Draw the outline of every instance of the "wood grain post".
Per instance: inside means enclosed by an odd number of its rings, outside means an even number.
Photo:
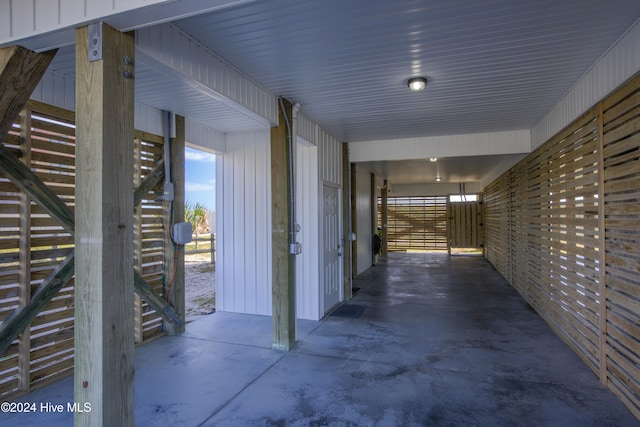
[[[287,351],[294,345],[296,337],[295,276],[295,255],[289,254],[289,219],[290,195],[293,190],[289,184],[289,156],[287,128],[282,110],[279,111],[279,126],[271,128],[270,137],[271,150],[272,244],[272,313],[273,333],[272,345],[274,349]],[[284,101],[288,117],[292,117],[291,103]]]
[[[20,228],[19,281],[20,285],[19,292],[19,297],[20,307],[24,308],[31,301],[31,199],[28,194],[24,192],[20,192]],[[30,388],[30,356],[31,348],[30,343],[31,337],[30,332],[30,328],[26,327],[19,337],[18,352],[18,386],[21,391],[28,391]],[[20,118],[22,161],[26,167],[31,168],[31,110],[25,109],[20,114]]]
[[[342,194],[343,200],[343,246],[344,250],[343,257],[344,295],[346,301],[352,298],[352,281],[351,260],[352,256],[350,235],[352,231],[350,220],[351,205],[350,200],[351,190],[349,184],[350,180],[349,161],[349,151],[347,143],[342,143],[342,174],[343,190]]]
[[[169,301],[173,307],[177,316],[181,320],[182,324],[168,323],[167,328],[170,334],[179,334],[185,332],[185,288],[184,247],[176,247],[171,240],[170,234],[166,232],[165,247],[165,256],[167,267],[164,272],[172,283],[171,291],[169,295]],[[171,157],[172,181],[174,185],[174,198],[172,212],[173,218],[166,223],[169,225],[184,221],[185,208],[185,121],[183,116],[175,116],[175,133],[176,137],[171,139],[170,153]],[[170,203],[163,202],[166,209]]]
[[[604,143],[604,123],[603,102],[599,102],[597,119],[598,121],[598,139],[597,143],[598,159],[597,174],[598,172],[598,254],[599,274],[598,278],[599,286],[599,373],[600,381],[608,387],[607,347],[607,310],[606,240],[605,196]]]
[[[388,255],[388,184],[386,178],[384,181],[383,187],[381,190],[381,211],[382,233],[382,256],[386,258]]]
[[[142,257],[143,253],[142,248],[142,206],[134,201],[134,241],[135,271],[142,276]],[[142,298],[138,295],[134,295],[134,339],[136,343],[143,343],[143,303]],[[134,186],[139,189],[142,182],[142,141],[137,136],[134,140]]]
[[[75,426],[93,426],[97,425],[134,426],[134,263],[133,196],[134,128],[133,124],[134,102],[134,81],[133,64],[124,62],[124,57],[134,58],[134,34],[123,34],[103,23],[96,23],[76,30],[76,97],[77,125],[75,212],[76,231],[75,296],[75,355],[74,402],[91,403],[91,412],[75,412]],[[101,49],[101,58],[90,57],[93,50]]]
[[[372,246],[371,244],[372,256],[372,265],[376,264],[378,254],[373,252],[373,239],[377,232],[377,200],[376,181],[376,177],[374,173],[370,173],[370,184],[371,188],[370,193],[371,224],[371,231],[372,233],[371,238]]]
[[[351,198],[350,196],[351,203],[351,228],[356,234],[357,232],[357,167],[355,163],[351,163]],[[357,264],[358,254],[358,241],[363,237],[356,235],[356,239],[351,242],[351,250],[352,254],[351,259],[351,273],[353,278],[357,277],[358,268]]]

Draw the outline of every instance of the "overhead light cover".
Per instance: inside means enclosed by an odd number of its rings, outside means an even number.
[[[437,162],[438,158],[436,157],[432,157],[428,160],[430,160],[430,162]]]
[[[417,78],[412,78],[408,80],[408,86],[411,91],[416,92],[424,90],[427,84],[427,79],[423,77],[415,77]]]

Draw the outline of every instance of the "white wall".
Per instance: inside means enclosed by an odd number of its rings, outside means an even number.
[[[418,196],[439,196],[451,194],[460,194],[460,186],[456,183],[433,183],[429,184],[395,184],[390,187],[389,197]],[[465,190],[467,194],[475,194],[481,191],[480,183],[474,182],[465,183]]]
[[[529,130],[510,131],[474,134],[440,136],[358,142],[349,144],[350,161],[355,162],[424,159],[431,157],[451,157],[529,153],[531,149],[531,134]]]
[[[272,308],[271,283],[272,279],[271,252],[271,209],[270,136],[268,131],[227,135],[227,153],[217,156],[216,170],[217,188],[216,200],[217,214],[217,238],[216,309],[220,311],[236,312],[265,315],[270,315]]]
[[[360,166],[356,166],[356,224],[357,252],[355,255],[357,258],[357,269],[356,274],[360,274],[372,266],[372,227],[371,208],[371,173]]]
[[[297,318],[315,320],[319,320],[322,316],[320,304],[320,265],[319,202],[318,149],[312,145],[305,145],[298,143],[296,161],[296,218],[301,227],[296,240],[302,244],[302,253],[296,257],[296,300]]]

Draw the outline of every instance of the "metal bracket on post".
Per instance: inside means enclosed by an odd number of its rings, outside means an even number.
[[[102,22],[88,24],[88,61],[91,62],[99,60],[102,60]]]

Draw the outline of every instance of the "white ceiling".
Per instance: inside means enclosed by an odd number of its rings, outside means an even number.
[[[340,140],[349,142],[530,129],[547,113],[572,86],[640,16],[640,0],[449,0],[445,1],[391,0],[256,0],[174,21],[176,26],[272,93],[302,104],[303,113]],[[137,69],[136,100],[154,107],[173,110],[191,119],[225,132],[255,129],[257,125],[249,118],[140,63]],[[426,161],[370,163],[362,166],[396,183],[432,182],[432,166]],[[471,159],[450,159],[439,163],[446,181],[461,182],[478,181],[501,160],[501,156],[482,156]],[[62,74],[74,74],[73,49],[61,51],[51,67]],[[406,87],[407,78],[424,75],[429,81],[426,91],[412,94]]]
[[[264,0],[176,21],[177,26],[272,92],[302,104],[303,112],[339,139],[350,142],[454,134],[466,134],[531,128],[640,15],[640,0],[542,0],[528,1],[498,0],[491,1],[465,0],[429,1],[405,0],[325,0],[312,2],[295,0]],[[406,87],[407,78],[425,75],[429,80],[427,90],[412,94]]]

